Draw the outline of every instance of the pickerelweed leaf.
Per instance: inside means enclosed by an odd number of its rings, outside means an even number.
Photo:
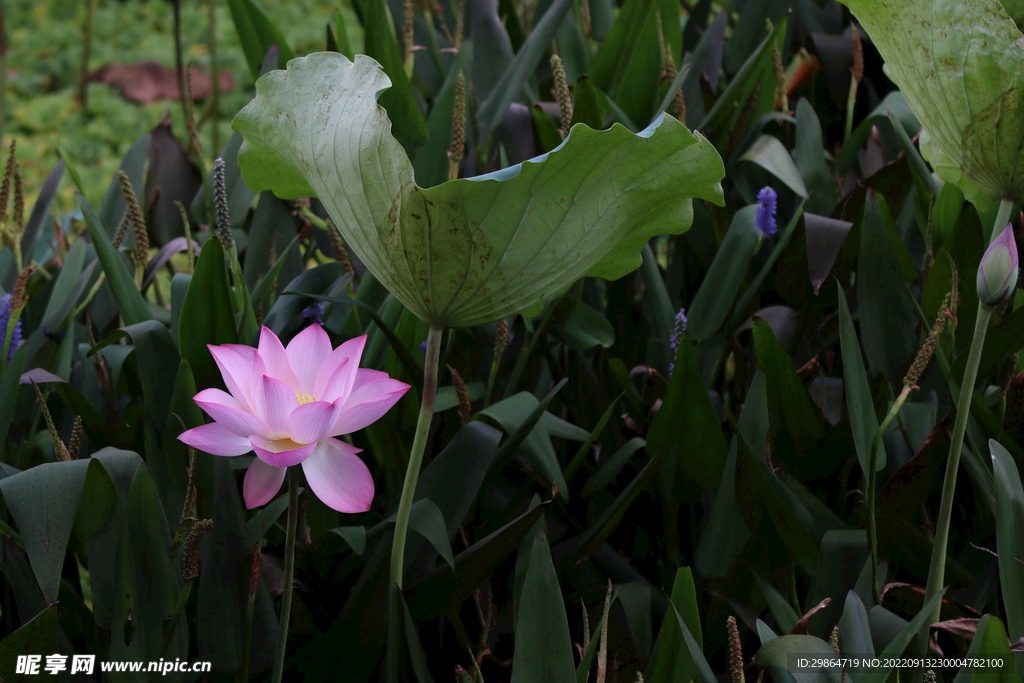
[[[90,459],[45,463],[0,480],[0,491],[26,545],[26,550],[38,583],[48,604],[56,603],[65,556],[65,551],[76,517],[79,500],[92,468],[102,470],[93,473],[94,486],[110,487],[110,481],[99,462]],[[103,522],[92,524],[82,521],[93,533]]]
[[[516,642],[513,665],[512,683],[546,681],[553,683],[575,683],[575,670],[569,630],[564,604],[544,533],[537,535],[533,540],[520,609],[521,614],[516,627]]]
[[[840,286],[838,290],[839,314],[839,328],[844,374],[844,385],[852,435],[861,470],[867,476],[871,476],[868,472],[877,472],[885,466],[886,456],[884,447],[880,442],[876,447],[874,470],[871,469],[871,451],[879,423],[872,400],[871,392],[861,353],[861,349],[844,292]]]
[[[830,273],[852,227],[853,223],[805,212],[804,219],[808,271],[815,294],[819,294],[821,286]]]
[[[744,161],[750,161],[760,166],[780,180],[799,196],[806,199],[808,192],[800,172],[789,153],[781,142],[776,137],[769,135],[760,135],[739,160]]]
[[[858,595],[855,591],[849,590],[845,600],[844,610],[839,623],[841,650],[850,653],[861,653],[870,657],[874,657],[874,647],[871,636],[870,624],[866,608]],[[852,670],[850,675],[854,683],[860,683],[863,674],[862,670]]]
[[[660,629],[647,674],[651,683],[669,683],[673,681],[688,681],[692,679],[697,668],[687,648],[678,625],[675,613],[667,611]],[[677,569],[671,593],[671,602],[690,630],[692,636],[699,648],[702,640],[699,614],[692,571],[689,567],[681,567]]]
[[[992,199],[1024,197],[1024,167],[1017,163],[1024,146],[1024,74],[1018,66],[1024,61],[1024,37],[997,0],[977,0],[967,3],[956,0],[843,0],[871,36],[872,42],[883,56],[887,75],[898,85],[938,151],[945,157],[949,166],[961,170],[966,179]],[[946,182],[954,182],[970,196],[959,178],[950,177]],[[940,178],[948,175],[936,165]],[[928,146],[923,146],[925,155],[930,156]]]
[[[20,657],[27,653],[40,654],[57,652],[60,625],[57,605],[51,605],[6,637],[0,643],[0,680],[18,681],[25,679],[18,671]]]
[[[436,327],[472,326],[534,308],[584,275],[616,279],[640,266],[640,249],[653,235],[685,232],[692,220],[692,197],[722,203],[723,162],[708,141],[668,116],[636,136],[619,126],[600,132],[577,125],[563,144],[549,154],[486,176],[456,180],[423,191],[414,184],[412,165],[391,133],[385,112],[376,103],[376,95],[391,84],[374,60],[358,55],[354,63],[338,53],[317,53],[291,62],[287,71],[271,72],[260,79],[256,97],[232,123],[245,139],[238,160],[247,183],[257,191],[268,189],[283,198],[319,196],[344,237],[375,276],[416,315]]]
[[[754,660],[759,666],[770,667],[777,667],[788,670],[791,666],[790,661],[792,655],[799,655],[804,657],[835,658],[835,652],[827,642],[813,636],[805,635],[785,635],[766,642],[754,656]],[[841,677],[839,667],[835,667],[792,673],[793,678],[799,683],[838,683]]]
[[[1010,648],[1006,630],[1002,621],[993,615],[985,614],[978,622],[967,656],[990,658],[990,666],[985,668],[979,667],[974,668],[965,666],[961,668],[953,683],[1011,683],[1021,680],[1020,674],[1016,671],[1013,652]],[[1017,654],[1017,659],[1022,656]],[[997,660],[1001,665],[997,666]]]
[[[1018,598],[1011,597],[1024,591],[1024,547],[1024,491],[1018,469],[1010,453],[994,440],[989,440],[995,484],[995,507],[993,511],[996,518],[996,533],[1000,584],[1004,598],[1005,613],[1009,633],[1012,641],[1024,635],[1024,606]]]

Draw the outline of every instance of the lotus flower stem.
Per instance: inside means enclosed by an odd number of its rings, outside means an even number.
[[[293,584],[295,557],[295,546],[298,512],[300,471],[295,467],[290,467],[288,473],[289,481],[287,523],[285,545],[285,558],[284,579],[281,610],[278,634],[278,643],[276,652],[272,679],[272,683],[278,683],[282,681],[288,636],[293,590]]]
[[[443,330],[432,326],[428,334],[424,367],[424,378],[420,409],[396,518],[391,557],[387,662],[387,683],[397,683],[399,679],[399,664],[401,660],[400,635],[404,620],[401,606],[404,566],[404,554],[413,499],[417,485],[433,413],[436,395],[441,341]]]
[[[957,402],[956,416],[942,491],[942,495],[935,533],[924,600],[925,605],[943,587],[948,538],[958,467],[961,454],[982,352],[992,309],[979,302],[975,328]],[[921,654],[927,653],[930,625],[940,620],[941,600],[933,609],[932,615],[924,622],[919,633],[918,649]],[[990,241],[995,241],[1007,223],[1012,207],[1012,200],[1003,199],[1000,204]]]
[[[1006,226],[1009,220],[1013,205],[1012,201],[1003,199],[1000,203],[996,218],[990,236],[989,243],[994,242]]]

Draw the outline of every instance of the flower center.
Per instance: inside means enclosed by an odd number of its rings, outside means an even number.
[[[313,397],[303,393],[295,393],[295,397],[299,406],[307,404],[317,400]]]

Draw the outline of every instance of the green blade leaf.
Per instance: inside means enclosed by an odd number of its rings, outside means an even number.
[[[210,237],[204,246],[188,287],[182,306],[178,329],[178,347],[183,358],[190,364],[198,386],[209,386],[220,382],[219,373],[206,345],[232,344],[238,342],[233,316],[230,291],[228,283],[223,249],[217,237]]]
[[[684,232],[692,220],[692,197],[720,203],[723,165],[710,144],[668,116],[637,136],[618,126],[601,133],[579,125],[554,152],[493,174],[451,181],[425,191],[414,185],[412,167],[399,144],[388,132],[388,122],[374,95],[391,84],[373,60],[359,55],[354,64],[336,53],[319,53],[294,61],[286,72],[271,72],[260,79],[257,97],[237,116],[233,125],[246,139],[238,159],[246,180],[255,190],[271,189],[280,197],[319,196],[345,238],[375,276],[415,315],[437,327],[458,327],[484,323],[535,307],[586,274],[615,280],[641,265],[640,249],[653,235]]]
[[[118,312],[126,324],[130,325],[147,321],[153,317],[145,300],[136,286],[133,275],[129,270],[126,260],[122,256],[114,247],[106,229],[100,223],[89,203],[82,194],[77,194],[78,201],[84,217],[89,234],[117,305]]]
[[[830,215],[835,205],[837,186],[824,149],[824,140],[820,122],[814,108],[805,98],[800,98],[796,108],[796,128],[793,158],[809,194],[806,210],[813,214]]]
[[[773,427],[777,435],[784,435],[786,441],[795,444],[795,454],[804,454],[799,463],[820,467],[820,457],[818,451],[809,447],[818,442],[821,432],[816,410],[796,371],[791,358],[782,347],[767,321],[756,316],[753,320],[753,333],[757,359],[757,367],[766,374]]]
[[[456,85],[459,73],[468,78],[469,70],[473,57],[473,42],[467,39],[463,44],[441,88],[436,95],[427,120],[428,137],[423,147],[418,150],[413,162],[417,184],[422,187],[432,187],[448,180],[449,172],[449,158],[447,154],[451,144]]]
[[[869,618],[863,603],[855,591],[849,590],[847,595],[843,613],[839,623],[841,650],[850,653],[862,654],[869,657],[873,657],[875,652],[871,634]],[[860,683],[863,670],[854,670],[849,672],[854,683]]]
[[[51,605],[6,637],[0,643],[0,679],[12,681],[24,681],[25,677],[17,672],[18,656],[30,654],[41,655],[43,659],[40,663],[40,673],[46,674],[42,668],[46,656],[58,652],[58,635],[60,628],[57,605]]]
[[[410,610],[418,622],[444,614],[454,604],[459,604],[471,595],[480,584],[495,572],[500,564],[519,547],[522,540],[534,526],[545,510],[546,503],[535,507],[474,544],[455,558],[456,573],[446,567],[442,567],[405,591]]]
[[[0,480],[0,491],[21,535],[34,573],[47,603],[51,604],[57,601],[66,548],[76,517],[78,504],[91,467],[103,468],[100,463],[91,459],[83,459],[66,462],[45,463]],[[96,531],[99,525],[85,522],[90,531]],[[100,481],[104,477],[95,474]]]
[[[530,35],[487,97],[481,104],[477,114],[478,123],[485,131],[492,131],[498,126],[510,104],[514,101],[548,49],[565,16],[572,6],[571,0],[554,0],[537,23]]]
[[[1014,656],[1011,652],[1006,630],[1001,620],[993,615],[986,614],[979,621],[967,655],[986,658],[992,666],[982,667],[962,667],[953,683],[1016,683],[1022,679],[1014,667]],[[1002,666],[995,666],[993,659],[1002,661]]]
[[[568,487],[556,454],[550,440],[546,426],[541,419],[550,402],[568,380],[564,378],[541,402],[528,392],[521,392],[490,406],[478,414],[491,420],[504,430],[507,437],[500,447],[498,460],[515,453],[520,446],[530,455],[535,465],[547,479],[558,487],[560,493],[567,500],[569,496]]]
[[[860,324],[866,357],[872,374],[884,373],[892,386],[898,386],[902,379],[901,372],[916,351],[916,338],[913,334],[915,306],[903,284],[905,278],[902,271],[895,241],[891,238],[892,222],[883,197],[870,190],[865,200],[862,218],[857,284]]]
[[[754,661],[760,666],[781,668],[790,672],[797,683],[840,683],[840,667],[800,672],[793,672],[791,668],[791,655],[799,655],[805,657],[817,657],[831,659],[836,659],[837,655],[828,643],[816,637],[807,635],[785,635],[771,640],[764,644],[754,656]]]
[[[413,504],[409,520],[410,527],[430,542],[453,570],[455,569],[455,563],[446,529],[445,519],[437,505],[428,498],[422,498]]]
[[[738,160],[743,161],[750,161],[760,166],[780,180],[799,196],[806,199],[809,195],[800,172],[789,153],[780,141],[776,137],[762,134]]]
[[[1006,449],[993,439],[989,443],[994,476],[996,532],[1000,583],[1010,637],[1015,641],[1024,635],[1024,604],[1014,596],[1024,595],[1024,564],[1017,560],[1024,560],[1024,488],[1021,484],[1021,477],[1012,457]]]
[[[334,528],[330,530],[345,540],[355,553],[361,556],[365,552],[366,546],[366,529],[362,526],[347,526]]]
[[[709,339],[717,333],[730,313],[750,263],[761,240],[762,236],[756,225],[757,205],[750,205],[739,210],[734,215],[728,231],[688,311],[687,333],[693,338],[702,341]]]
[[[870,476],[870,453],[872,444],[879,427],[879,423],[872,399],[871,391],[865,371],[859,342],[855,331],[851,314],[842,287],[838,287],[839,315],[839,326],[843,365],[845,391],[853,438],[860,467],[865,476]],[[884,445],[879,440],[875,462],[875,473],[884,467],[886,459]]]
[[[662,40],[677,64],[681,64],[682,34],[679,30],[679,5],[671,0],[629,0],[624,2],[606,40],[602,44],[590,66],[588,74],[596,86],[620,104],[627,115],[634,121],[642,122],[650,120],[652,112],[659,103],[659,86],[663,66],[660,45]],[[659,15],[663,36],[658,37]]]
[[[587,497],[602,489],[610,483],[638,450],[644,447],[646,443],[643,438],[635,437],[628,441],[612,455],[584,486],[581,495]]]
[[[727,447],[718,419],[698,370],[690,337],[682,334],[675,359],[675,366],[664,401],[648,432],[647,449],[653,461],[659,458],[666,464],[663,472],[677,499],[684,499],[696,487],[702,490],[712,489],[720,482],[726,461]]]
[[[445,517],[447,538],[453,538],[470,510],[496,454],[501,435],[499,431],[479,421],[471,421],[463,427],[440,453],[436,455],[422,472],[418,481],[415,498],[428,498],[436,503]]]
[[[670,602],[669,606],[675,616],[677,625],[686,647],[687,651],[699,677],[700,683],[717,683],[718,679],[713,673],[702,651],[700,643],[691,632],[683,616],[677,608],[674,602]]]
[[[259,77],[265,56],[272,46],[277,46],[279,58],[278,64],[286,64],[293,58],[293,54],[278,26],[270,20],[254,0],[227,0],[236,30],[253,78]]]
[[[391,89],[380,95],[379,103],[388,113],[392,121],[394,135],[404,147],[418,147],[427,140],[427,125],[408,79],[385,0],[367,0],[363,5],[363,24],[366,55],[376,60],[393,84]]]
[[[932,610],[946,592],[948,588],[943,588],[925,604],[919,613],[903,627],[885,648],[879,656],[884,661],[891,661],[901,655],[912,640],[918,633],[925,621],[932,614]],[[861,678],[862,683],[884,683],[888,678],[892,670],[892,666],[888,666],[871,667]]]
[[[647,677],[651,683],[671,683],[675,681],[688,681],[695,677],[696,666],[687,648],[674,612],[667,612],[658,635]],[[677,569],[671,593],[671,603],[686,624],[699,649],[701,640],[700,618],[695,593],[695,587],[692,572],[689,567],[681,567]]]
[[[543,532],[536,535],[533,541],[528,568],[523,587],[516,624],[515,645],[512,674],[512,683],[533,683],[539,681],[554,683],[576,683],[575,669],[567,618],[560,588],[548,547],[546,536]]]

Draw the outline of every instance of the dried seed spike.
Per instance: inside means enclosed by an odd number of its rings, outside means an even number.
[[[461,48],[464,37],[464,21],[466,5],[466,0],[458,0],[457,4],[456,29],[454,39],[454,45],[457,49]]]
[[[495,350],[495,354],[499,356],[504,353],[508,345],[509,339],[509,325],[508,320],[503,318],[496,322]]]
[[[183,100],[184,108],[186,129],[189,136],[189,143],[187,152],[190,157],[199,160],[203,160],[203,154],[202,145],[198,133],[194,110],[194,101],[192,93],[191,67],[184,70],[184,83],[185,91]]]
[[[118,170],[118,178],[127,206],[125,220],[129,222],[134,232],[136,243],[134,257],[138,279],[141,279],[141,271],[145,266],[148,260],[149,243],[147,230],[143,216],[142,210],[129,178],[123,170]]]
[[[14,172],[13,176],[14,186],[14,198],[13,221],[16,232],[20,234],[24,227],[24,217],[25,201],[22,176],[19,164],[16,157],[14,159]]]
[[[607,658],[608,622],[612,598],[612,581],[609,579],[603,610],[600,639],[598,652],[597,673],[597,683],[605,683],[607,674]]]
[[[863,46],[859,31],[856,25],[853,25],[851,38],[852,44],[852,54],[853,60],[852,73],[852,77],[855,81],[859,82],[863,80],[864,68],[864,59]]]
[[[579,7],[581,25],[583,29],[584,35],[588,38],[592,38],[592,21],[589,0],[580,0]]]
[[[67,449],[70,459],[78,459],[80,454],[84,434],[82,417],[78,414],[75,418],[69,444]]]
[[[343,273],[349,273],[355,270],[348,252],[344,245],[343,239],[335,224],[329,218],[327,221],[327,231],[335,254],[336,260],[342,264],[343,269]]]
[[[781,110],[784,114],[789,112],[788,101],[788,95],[786,89],[786,78],[781,55],[779,50],[777,41],[771,40],[773,64],[776,83],[776,93],[777,97],[781,103]],[[770,19],[766,19],[766,23],[769,35],[774,32],[774,27]]]
[[[251,562],[249,586],[249,595],[254,594],[257,589],[259,580],[260,570],[262,562],[262,545],[263,539],[262,535],[254,547],[251,557]]]
[[[924,683],[936,683],[936,675],[934,670],[928,668],[924,675]]]
[[[667,71],[669,63],[672,60],[674,66],[674,61],[666,47],[662,17],[659,9],[656,13],[657,36],[663,71]]]
[[[32,380],[32,384],[35,391],[38,405],[43,413],[47,428],[53,441],[54,447],[55,455],[59,461],[68,461],[72,460],[65,445],[60,438],[53,421],[45,400],[36,382]]]
[[[30,277],[38,268],[33,265],[29,265],[24,268],[18,276],[13,287],[10,308],[12,314],[24,307],[27,302],[26,291],[27,282]]]
[[[670,84],[674,82],[678,74],[678,72],[673,54],[669,48],[663,34],[660,10],[657,15],[658,23],[658,36],[663,68],[662,79],[666,81]],[[679,120],[685,122],[686,112],[685,100],[682,91],[681,87],[675,94],[668,110],[668,112]]]
[[[131,221],[126,211],[120,222],[113,238],[112,243],[115,249],[120,249],[120,248],[127,233],[127,229]]]
[[[581,602],[582,611],[583,633],[583,650],[586,651],[589,647],[591,639],[590,625],[589,620],[589,615],[586,604]]]
[[[216,233],[225,249],[231,251],[235,247],[231,231],[231,223],[225,174],[225,162],[221,157],[214,162],[213,173],[213,191],[214,197]]]
[[[408,64],[412,59],[414,36],[414,6],[412,0],[403,0],[403,10],[404,20],[403,31],[404,63]]]
[[[953,305],[952,298],[954,292],[949,292],[946,296],[938,312],[936,319],[916,357],[906,375],[903,382],[904,386],[908,388],[917,388],[917,383],[927,367],[933,355],[947,320],[951,317],[950,312]]]
[[[735,617],[730,615],[727,620],[727,625],[729,644],[730,673],[733,683],[744,683],[744,670],[742,648],[741,640],[739,635],[738,626]]]
[[[960,281],[960,277],[954,260],[950,253],[946,251],[947,260],[949,261],[951,269],[951,274],[950,278],[951,288],[950,294],[951,298],[950,313],[950,326],[955,329],[957,321],[956,315],[960,299],[958,290]]]
[[[180,201],[174,200],[181,216],[186,240],[186,251],[188,263],[188,272],[193,274],[195,267],[195,254],[193,250],[193,241],[191,231],[191,227],[187,211]]]
[[[457,412],[464,425],[468,422],[472,416],[471,400],[465,383],[459,372],[449,365],[448,369],[452,376],[452,383],[455,389],[459,403]]]
[[[839,636],[839,627],[837,623],[834,627],[831,633],[830,640],[830,645],[837,655],[841,655],[838,638]]]
[[[0,221],[6,223],[10,195],[11,185],[15,170],[16,160],[16,140],[12,138],[8,157],[2,181],[0,184]]]
[[[573,115],[573,106],[570,98],[570,94],[563,62],[557,53],[553,53],[550,60],[553,71],[556,98],[559,106],[560,124],[560,133],[563,139],[568,135]]]
[[[185,582],[193,580],[199,576],[198,561],[198,547],[203,535],[212,529],[214,524],[212,519],[203,519],[196,522],[186,539],[182,569],[182,577]]]
[[[451,145],[448,153],[449,159],[449,179],[454,179],[458,177],[459,164],[464,157],[465,149],[466,101],[466,88],[464,74],[460,71],[457,78],[454,98]]]
[[[307,517],[308,505],[308,496],[304,495],[300,495],[299,499],[298,518],[298,530],[301,534],[302,544],[308,552],[312,547],[311,530],[309,526]]]

